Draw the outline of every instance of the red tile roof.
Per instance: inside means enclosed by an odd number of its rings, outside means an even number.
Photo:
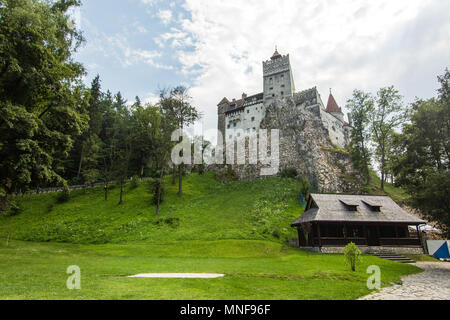
[[[225,97],[220,101],[222,102],[219,102],[218,106],[219,106],[225,103],[229,103],[228,99]]]
[[[339,108],[335,100],[335,99],[331,93],[330,94],[326,110],[326,112],[331,113],[342,113],[342,112],[341,108]]]
[[[281,56],[277,50],[277,48],[271,58],[273,60],[279,57],[281,57]]]

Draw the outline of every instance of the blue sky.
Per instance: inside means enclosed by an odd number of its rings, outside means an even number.
[[[143,98],[149,98],[161,88],[173,86],[183,83],[189,85],[190,78],[177,71],[182,67],[170,47],[162,48],[157,45],[154,40],[174,27],[174,23],[170,21],[163,21],[161,17],[166,10],[175,16],[189,17],[189,13],[182,9],[178,1],[168,2],[162,2],[155,6],[140,0],[85,0],[79,12],[80,19],[78,23],[87,41],[75,57],[84,64],[88,72],[86,81],[88,84],[97,73],[101,76],[103,88],[116,92],[120,90],[130,101],[137,95]],[[193,50],[186,46],[185,50]]]
[[[142,100],[154,102],[159,89],[182,84],[189,86],[193,102],[204,114],[202,122],[206,129],[216,128],[216,105],[224,97],[239,98],[243,92],[252,94],[262,92],[262,62],[271,56],[276,44],[283,55],[289,52],[297,91],[317,86],[325,104],[331,87],[338,103],[342,108],[355,87],[375,93],[380,87],[394,85],[400,90],[406,103],[412,102],[416,96],[426,98],[434,96],[437,85],[436,76],[443,73],[450,61],[450,18],[450,0],[379,0],[375,1],[357,0],[226,0],[126,0],[84,0],[83,5],[75,17],[87,41],[75,58],[84,64],[88,72],[86,80],[88,84],[97,73],[101,75],[103,90],[120,91],[131,102],[137,94]]]

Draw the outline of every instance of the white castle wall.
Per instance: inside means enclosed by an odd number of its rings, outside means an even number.
[[[245,107],[245,109],[233,112],[227,114],[225,118],[226,123],[225,130],[225,140],[233,139],[237,138],[241,135],[250,133],[255,132],[259,129],[260,125],[265,113],[264,106],[261,100],[259,103],[251,105]]]

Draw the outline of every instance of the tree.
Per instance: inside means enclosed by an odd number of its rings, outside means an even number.
[[[115,148],[113,172],[114,177],[120,182],[120,195],[119,204],[123,204],[123,189],[125,182],[129,176],[129,167],[131,156],[133,150],[132,143],[132,125],[131,114],[126,105],[126,100],[124,100],[120,92],[118,92],[115,97],[115,101],[113,105],[116,112],[114,127],[114,146]]]
[[[371,135],[371,117],[374,111],[374,100],[370,93],[366,93],[359,90],[353,90],[353,96],[347,102],[347,107],[351,112],[352,126],[350,147],[350,151],[354,165],[358,168],[365,180],[366,185],[370,180],[369,169],[371,161],[371,157],[368,145]]]
[[[83,66],[73,61],[72,56],[83,40],[80,32],[70,26],[67,11],[72,7],[80,5],[78,0],[41,1],[27,0],[3,0],[0,6],[0,156],[0,187],[4,193],[1,209],[6,210],[8,202],[8,195],[20,189],[24,190],[40,184],[63,184],[65,180],[56,166],[66,159],[73,145],[74,137],[84,132],[88,126],[88,116],[87,111],[89,92],[82,86]]]
[[[372,124],[373,138],[376,145],[376,150],[375,155],[378,161],[381,175],[381,189],[384,190],[384,184],[386,180],[386,160],[388,156],[388,143],[395,129],[405,121],[405,110],[402,103],[402,98],[398,91],[392,86],[390,87],[382,88],[378,91]]]
[[[362,254],[358,247],[352,242],[351,241],[348,245],[343,248],[344,255],[347,263],[350,267],[353,272],[357,271],[356,270],[357,265],[361,260],[361,254]]]
[[[438,78],[441,85],[438,97],[426,100],[418,100],[411,105],[412,111],[408,123],[403,124],[403,132],[395,136],[393,156],[391,162],[392,171],[396,179],[396,184],[403,187],[411,196],[412,205],[420,209],[429,220],[437,222],[444,231],[450,237],[450,175],[449,171],[450,155],[450,98],[448,82],[450,78],[450,73],[447,69],[445,74]]]
[[[185,127],[187,127],[192,124],[202,116],[190,103],[191,98],[188,94],[188,89],[183,86],[179,86],[169,91],[163,90],[160,95],[160,105],[166,120],[174,123],[176,127],[180,129],[182,134]],[[179,188],[178,196],[182,196],[182,179],[184,168],[184,162],[178,166]]]
[[[98,163],[100,144],[100,140],[99,135],[102,128],[103,104],[103,94],[101,90],[100,77],[97,75],[91,83],[89,105],[88,111],[89,117],[89,128],[81,135],[77,137],[71,155],[71,163],[73,167],[72,171],[76,171],[75,179],[76,183],[90,183],[96,181],[99,175],[98,167]],[[74,176],[69,173],[68,178],[74,178]]]

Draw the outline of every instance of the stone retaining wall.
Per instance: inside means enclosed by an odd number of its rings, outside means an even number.
[[[371,253],[371,254],[375,253],[386,254],[424,254],[423,248],[417,247],[390,247],[368,246],[358,246],[362,253],[367,254]],[[312,252],[318,253],[333,254],[342,254],[343,247],[300,247],[300,249],[305,250]]]

